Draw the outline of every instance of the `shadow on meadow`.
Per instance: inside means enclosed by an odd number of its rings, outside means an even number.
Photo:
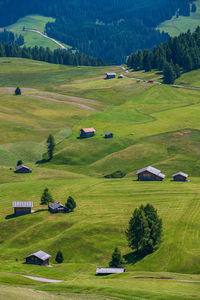
[[[138,262],[148,255],[149,254],[142,252],[144,251],[139,250],[138,251],[132,252],[129,253],[123,256],[127,264],[134,264]]]

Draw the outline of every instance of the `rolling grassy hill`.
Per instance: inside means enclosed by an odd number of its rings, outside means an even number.
[[[170,36],[177,36],[182,32],[187,32],[187,30],[189,30],[193,31],[199,26],[200,20],[200,1],[198,0],[193,2],[197,5],[197,10],[195,13],[191,13],[189,17],[181,16],[178,17],[178,19],[175,15],[171,20],[167,20],[158,26],[157,29],[162,32],[163,31],[169,33]]]
[[[29,293],[36,297],[50,298],[63,299],[122,299],[200,299],[199,284],[200,278],[199,216],[200,208],[200,195],[199,191],[200,177],[199,165],[200,127],[199,117],[200,103],[200,91],[146,83],[129,78],[104,80],[104,73],[110,71],[123,72],[119,67],[74,67],[60,66],[20,59],[7,59],[0,58],[0,251],[0,300],[8,292],[11,300],[15,297],[16,291],[7,286],[21,286],[18,294],[24,293],[24,300]],[[164,233],[162,244],[156,252],[145,257],[139,257],[131,252],[127,245],[125,233],[132,212],[136,207],[149,202],[155,206],[163,220]],[[69,195],[73,196],[78,204],[74,213],[62,215],[50,215],[45,207],[40,205],[40,197],[45,186],[49,188],[55,200],[65,203]],[[127,262],[125,274],[99,278],[94,276],[96,267],[107,266],[115,246],[120,248]],[[167,176],[165,182],[136,182],[135,171],[150,164],[161,169]],[[25,255],[41,249],[52,254],[51,268],[23,265]],[[12,200],[19,201],[33,201],[35,214],[13,218]],[[55,156],[51,162],[35,165],[35,162],[45,156],[46,148],[45,141],[49,133],[53,133],[56,140]],[[13,168],[19,158],[34,169],[32,174],[18,175],[13,173]],[[65,280],[58,284],[41,283],[24,278],[16,274],[25,274]],[[169,177],[178,170],[188,172],[191,181],[187,183],[172,183]],[[91,126],[98,130],[95,137],[83,140],[77,139],[80,128]],[[193,76],[195,86],[199,87],[198,80],[199,72],[195,71],[184,75],[178,80],[186,85],[190,85]],[[126,177],[122,179],[104,179],[103,176],[117,170],[126,172]],[[62,250],[65,260],[60,266],[54,262],[57,250]],[[102,137],[107,130],[114,133],[114,139],[106,140]],[[14,89],[18,84],[22,89],[22,96],[13,96]],[[177,281],[166,279],[157,279],[165,277],[184,281]],[[153,75],[145,74],[149,78]]]

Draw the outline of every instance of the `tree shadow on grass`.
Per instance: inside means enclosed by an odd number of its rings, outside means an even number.
[[[46,163],[50,161],[50,159],[46,159],[44,158],[35,162],[37,163],[35,164],[42,164]]]
[[[142,252],[144,251],[139,250],[138,251],[132,252],[129,253],[123,256],[127,264],[134,264],[141,260],[149,254]]]
[[[8,215],[4,218],[6,219],[10,219],[18,217],[14,214],[9,214],[11,215]]]

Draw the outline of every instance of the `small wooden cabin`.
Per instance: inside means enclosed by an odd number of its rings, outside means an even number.
[[[32,212],[33,204],[34,203],[30,201],[24,202],[14,202],[16,201],[13,202],[14,214],[15,216],[19,216],[29,214]]]
[[[66,209],[64,205],[63,205],[59,202],[54,202],[56,203],[52,203],[49,207],[49,211],[52,213],[65,213],[66,211]]]
[[[96,276],[103,276],[113,274],[117,274],[125,272],[125,269],[123,268],[100,268],[102,267],[96,269]]]
[[[17,165],[15,172],[13,173],[32,173],[32,170],[28,167],[23,165],[19,165],[18,167]]]
[[[49,258],[52,256],[48,254],[40,250],[40,251],[33,253],[29,255],[24,259],[26,259],[26,263],[29,264],[41,265],[48,266],[49,264]]]
[[[113,138],[113,133],[107,132],[106,131],[104,138]]]
[[[106,79],[110,79],[115,78],[117,74],[112,72],[108,73],[106,73]]]
[[[138,181],[163,181],[165,177],[165,175],[161,173],[161,171],[153,167],[149,166],[147,167],[142,169],[137,172],[136,174],[138,177]]]
[[[94,128],[83,128],[81,129],[80,138],[88,138],[94,136],[96,131]]]
[[[182,172],[179,172],[177,173],[173,175],[172,174],[173,181],[185,182],[188,181],[188,174],[186,174]]]

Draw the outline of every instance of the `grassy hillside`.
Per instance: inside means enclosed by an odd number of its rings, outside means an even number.
[[[177,36],[182,32],[187,32],[188,28],[189,29],[192,31],[193,31],[199,26],[200,20],[200,1],[198,0],[193,2],[197,5],[197,10],[195,13],[191,13],[189,17],[181,16],[180,15],[177,19],[176,16],[172,17],[172,19],[164,22],[157,27],[158,30],[162,32],[163,31],[169,33],[170,36]]]
[[[147,83],[131,78],[104,80],[105,72],[115,71],[119,74],[124,72],[118,67],[67,67],[19,59],[0,58],[0,125],[1,130],[0,151],[0,299],[4,299],[7,292],[11,300],[23,294],[26,300],[29,294],[38,299],[113,299],[186,299],[200,299],[199,289],[200,275],[199,221],[200,203],[199,185],[200,181],[199,163],[200,135],[200,91]],[[163,242],[157,251],[145,257],[140,257],[128,248],[125,233],[131,214],[137,206],[151,202],[156,208],[163,221]],[[77,203],[77,208],[73,213],[62,215],[50,215],[46,206],[40,206],[40,197],[45,187],[49,188],[55,201],[65,203],[69,195],[73,196]],[[125,274],[98,278],[94,276],[96,267],[107,266],[113,250],[117,245],[127,261]],[[137,182],[135,174],[138,169],[148,165],[152,165],[161,169],[167,176],[165,182]],[[51,263],[52,268],[33,266],[23,264],[25,255],[41,249],[52,255]],[[35,213],[17,218],[13,217],[12,201],[33,201]],[[55,156],[51,162],[36,165],[35,162],[46,155],[45,141],[49,133],[53,133],[56,141]],[[25,175],[13,174],[17,159],[21,159],[33,169],[33,173]],[[40,283],[16,274],[24,274],[64,280],[61,284]],[[92,126],[97,130],[96,137],[83,140],[77,139],[80,128]],[[171,183],[171,175],[180,170],[189,173],[190,183]],[[122,179],[106,179],[102,176],[117,170],[123,170],[127,176]],[[192,77],[198,78],[199,73],[195,71],[180,78],[180,83],[190,86]],[[60,265],[55,263],[55,256],[58,250],[62,250],[65,261]],[[114,138],[106,140],[102,137],[106,131],[114,132]],[[19,85],[22,89],[22,96],[14,96],[14,88]],[[129,75],[135,78],[146,75],[140,73]],[[198,79],[193,85],[199,86]],[[152,78],[150,72],[146,78]],[[168,280],[171,278],[184,281]]]
[[[24,41],[25,41],[24,45],[28,47],[32,47],[36,46],[40,47],[40,46],[44,47],[48,47],[52,50],[59,48],[60,48],[57,44],[50,40],[36,33],[25,31],[23,31],[24,26],[26,29],[33,30],[37,30],[43,33],[45,32],[45,27],[48,22],[55,22],[55,19],[50,17],[46,17],[38,15],[29,15],[22,18],[21,18],[14,24],[7,26],[6,29],[13,32],[18,35],[20,34],[24,36]]]

